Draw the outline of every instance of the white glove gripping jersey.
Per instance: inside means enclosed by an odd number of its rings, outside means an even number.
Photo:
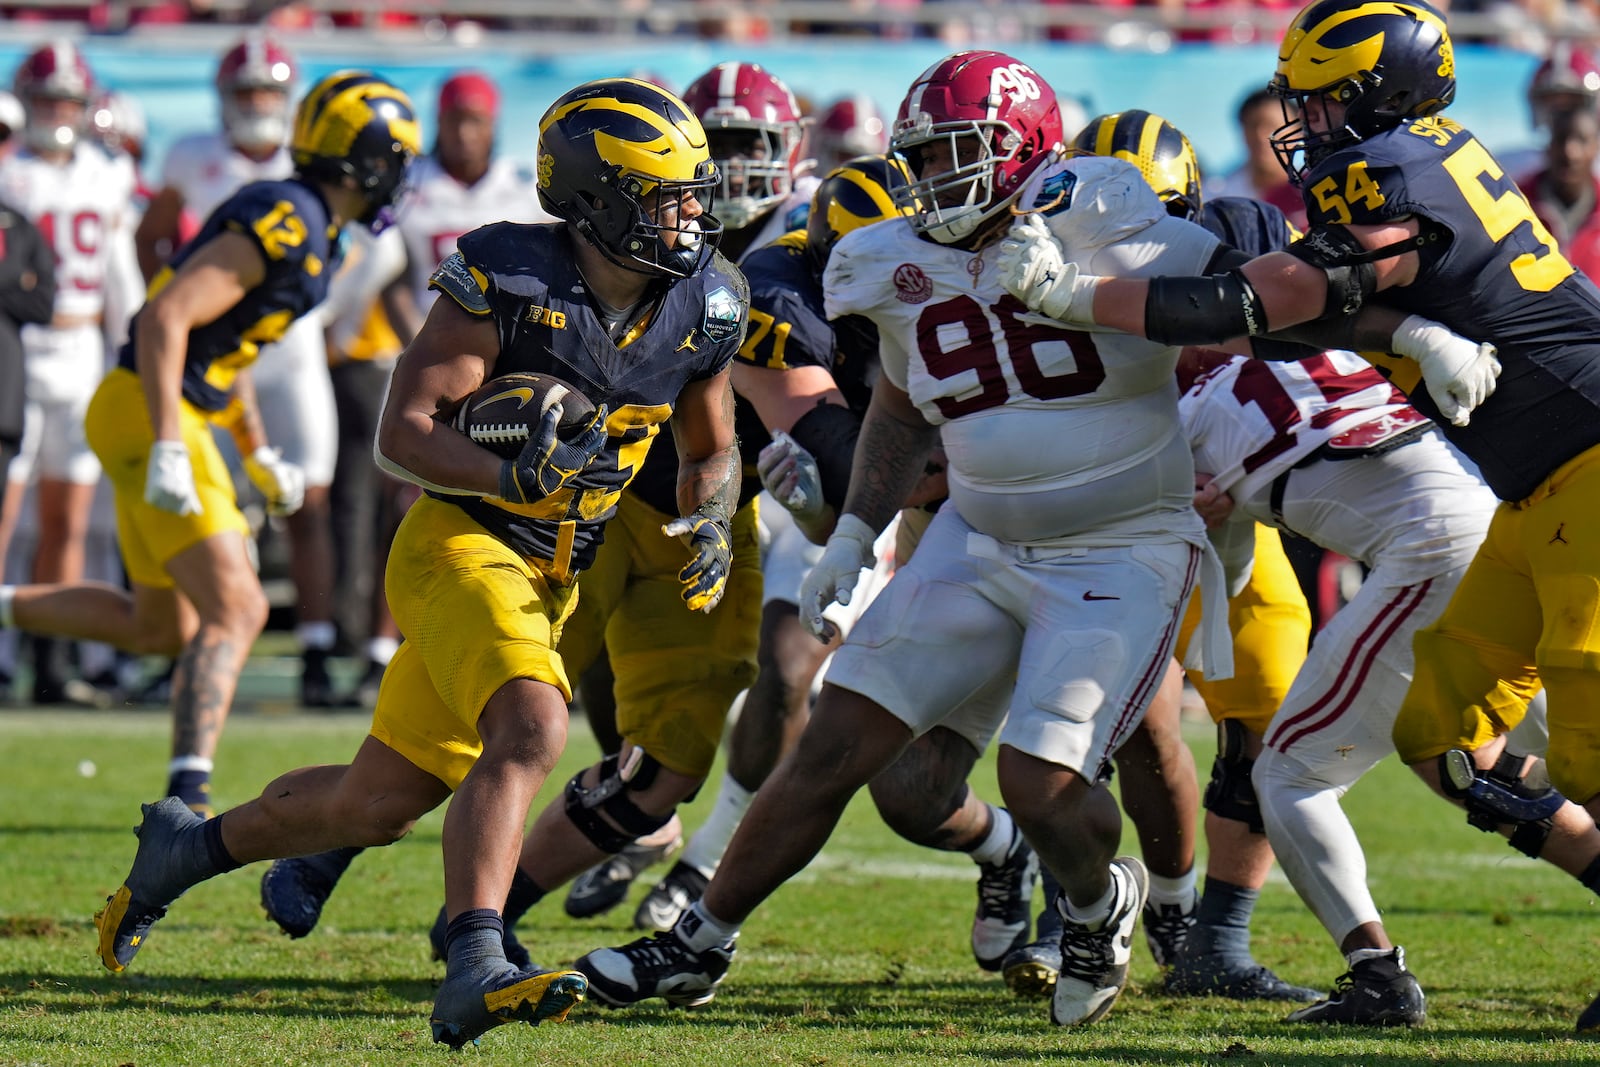
[[[438,294],[427,286],[434,269],[455,250],[460,236],[492,222],[543,223],[555,220],[540,207],[534,174],[525,166],[500,157],[492,160],[486,174],[472,186],[464,185],[446,172],[433,155],[418,158],[407,174],[408,191],[396,223],[404,239],[416,305],[425,314]]]
[[[254,181],[287,179],[293,172],[293,162],[286,148],[280,148],[265,160],[258,162],[239,152],[220,130],[186,135],[174,143],[163,160],[161,184],[178,191],[183,201],[185,211],[193,215],[197,223],[202,223],[216,207],[244,185]]]
[[[1175,370],[1179,349],[1127,335],[1078,331],[1033,313],[1004,289],[994,264],[997,242],[976,253],[924,240],[901,218],[848,233],[835,248],[824,278],[826,313],[831,320],[852,313],[869,317],[879,328],[883,372],[940,431],[947,457],[951,501],[972,528],[996,540],[1050,548],[1178,538],[1206,549],[1205,595],[1207,623],[1203,645],[1208,676],[1226,677],[1232,670],[1223,611],[1221,573],[1192,504],[1193,464],[1178,424]],[[1203,273],[1218,240],[1197,225],[1168,216],[1133,166],[1112,158],[1065,159],[1040,169],[1023,190],[1017,203],[1040,208],[1053,232],[1070,239],[1092,273],[1117,276]]]

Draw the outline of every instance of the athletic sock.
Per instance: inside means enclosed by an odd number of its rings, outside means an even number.
[[[1196,872],[1193,866],[1184,874],[1174,878],[1149,873],[1149,889],[1147,898],[1149,905],[1187,905],[1194,901],[1196,885]]]
[[[518,867],[515,872],[503,914],[503,928],[513,928],[523,915],[546,895],[546,891],[538,885]]]
[[[454,974],[475,970],[497,962],[506,963],[502,942],[504,927],[502,916],[491,909],[471,909],[460,914],[447,924],[445,942],[448,974]]]
[[[210,778],[214,763],[209,759],[196,756],[181,756],[171,760],[169,764],[169,776],[165,795],[177,797],[192,808],[208,807],[210,802]]]
[[[687,844],[680,861],[696,869],[709,878],[714,874],[741,820],[752,802],[754,793],[740,785],[730,774],[725,774],[709,815]]]
[[[1010,854],[1016,833],[1014,821],[1008,811],[992,804],[986,804],[990,817],[990,829],[979,844],[967,852],[976,863],[993,866],[1003,863]]]
[[[1208,875],[1196,916],[1196,925],[1188,936],[1185,956],[1213,955],[1222,957],[1225,962],[1251,965],[1249,923],[1260,891],[1236,885]]]

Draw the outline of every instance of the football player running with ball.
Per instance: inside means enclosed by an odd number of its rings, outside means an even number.
[[[1456,94],[1453,48],[1442,14],[1425,3],[1321,0],[1302,9],[1284,37],[1272,86],[1292,116],[1273,138],[1285,170],[1307,193],[1310,233],[1295,246],[1206,277],[1094,278],[1052,237],[1027,228],[1013,234],[1006,286],[1029,306],[1059,321],[1115,329],[1177,343],[1208,344],[1306,323],[1334,333],[1366,299],[1436,317],[1453,330],[1488,343],[1476,354],[1383,361],[1392,378],[1472,461],[1501,502],[1479,551],[1441,617],[1415,638],[1416,673],[1394,724],[1395,748],[1424,780],[1465,807],[1474,825],[1497,829],[1528,855],[1542,855],[1552,834],[1563,839],[1562,853],[1590,857],[1560,864],[1591,890],[1600,890],[1600,851],[1594,819],[1600,812],[1600,675],[1594,668],[1600,637],[1593,592],[1600,569],[1600,543],[1590,531],[1600,473],[1600,292],[1568,262],[1499,163],[1468,130],[1439,115]],[[1388,984],[1402,964],[1370,923],[1351,932],[1341,945],[1350,963],[1347,997]],[[1504,741],[1541,685],[1549,693],[1549,763],[1509,751]],[[1396,335],[1400,355],[1429,340],[1432,329],[1411,318]],[[1600,1029],[1599,999],[1579,1019],[1579,1029]]]
[[[687,542],[683,595],[694,609],[718,602],[729,569],[729,516],[740,485],[728,365],[742,338],[747,301],[742,275],[714,252],[720,226],[708,209],[717,178],[700,124],[677,98],[643,81],[607,79],[578,86],[556,101],[541,120],[538,153],[541,198],[559,225],[493,224],[466,235],[433,277],[443,295],[398,363],[376,444],[382,464],[428,490],[402,522],[390,555],[385,585],[406,639],[384,676],[370,734],[349,765],[296,769],[269,784],[260,797],[206,822],[171,801],[147,807],[132,871],[98,920],[103,962],[116,971],[127,965],[172,901],[192,884],[256,860],[391,843],[455,792],[443,824],[447,972],[431,1015],[434,1039],[458,1048],[500,1023],[561,1019],[587,988],[581,973],[516,967],[503,954],[501,920],[529,807],[565,747],[570,686],[556,644],[577,595],[576,578],[593,556],[617,500],[670,414],[682,468],[679,518],[661,533]],[[504,459],[435,417],[441,408],[499,376],[520,371],[542,372],[572,383],[598,406],[589,421],[559,437],[554,406],[516,458]],[[567,792],[596,825],[612,826],[672,808],[665,774],[651,788],[616,788],[594,768],[570,782]],[[689,332],[700,339],[692,352],[678,349]]]

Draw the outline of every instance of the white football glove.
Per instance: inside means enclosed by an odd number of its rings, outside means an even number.
[[[799,607],[801,619],[810,632],[824,642],[831,640],[837,631],[822,613],[833,603],[849,605],[862,568],[872,568],[876,561],[874,546],[876,535],[868,525],[853,514],[847,513],[840,517],[818,561],[802,582]]]
[[[305,499],[305,476],[302,468],[283,459],[279,450],[269,446],[261,446],[245,459],[245,469],[252,483],[266,500],[268,512],[274,515],[291,515],[299,509]]]
[[[1472,342],[1437,322],[1413,314],[1404,320],[1392,337],[1391,346],[1393,353],[1413,359],[1419,366],[1430,396],[1444,417],[1457,426],[1468,426],[1471,413],[1494,392],[1501,368],[1495,344]]]
[[[199,514],[202,509],[194,477],[191,459],[187,448],[183,441],[157,440],[152,444],[148,460],[145,493],[146,502],[161,510],[181,516]]]
[[[815,458],[788,434],[780,430],[772,433],[772,441],[760,452],[757,467],[763,486],[777,501],[803,522],[818,519],[826,508],[820,481],[820,473]]]
[[[1077,264],[1065,260],[1062,248],[1039,214],[1031,213],[1017,218],[1000,245],[996,262],[1003,286],[1030,309],[1064,323],[1076,325],[1094,325],[1093,298],[1100,278],[1081,274]]]

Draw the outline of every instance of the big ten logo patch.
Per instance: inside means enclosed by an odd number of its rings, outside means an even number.
[[[566,328],[567,317],[564,312],[538,305],[530,305],[525,316],[525,321],[531,324],[543,324],[558,330]]]

